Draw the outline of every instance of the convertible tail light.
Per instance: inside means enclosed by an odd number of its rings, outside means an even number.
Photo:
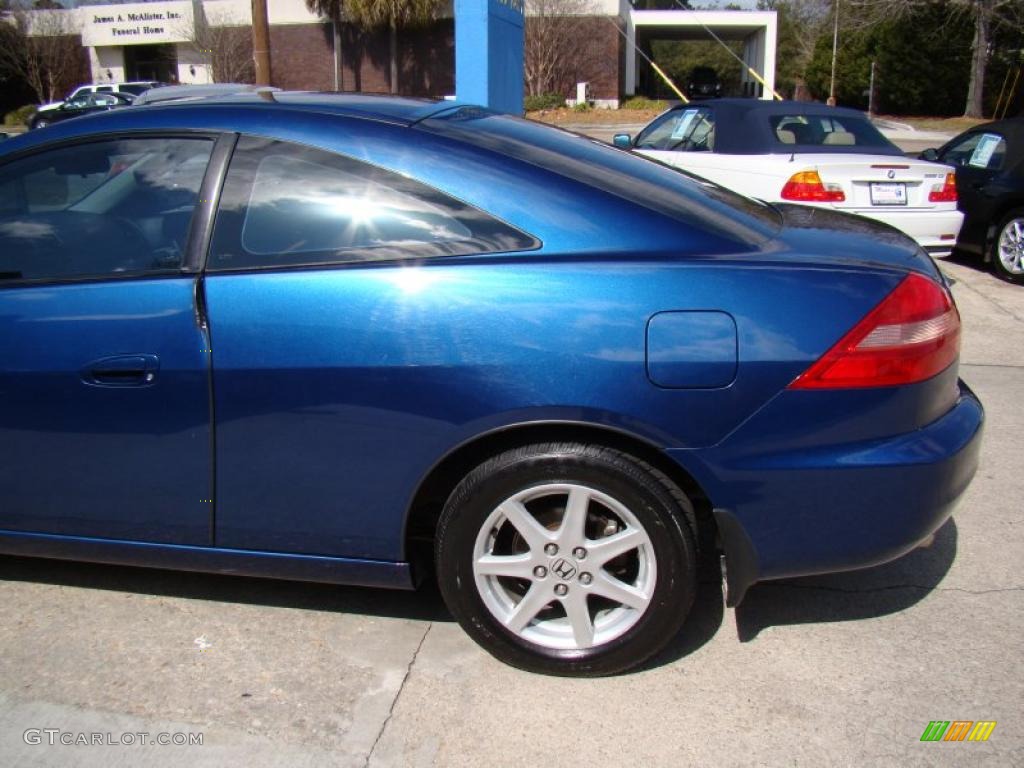
[[[793,175],[786,183],[781,192],[781,198],[788,201],[803,202],[842,202],[846,199],[841,187],[836,184],[824,184],[816,171],[802,171]]]
[[[918,274],[911,274],[822,357],[789,385],[789,389],[829,389],[897,386],[925,380],[943,371],[958,358],[960,343],[960,317],[948,291],[934,281]]]
[[[929,202],[957,202],[958,198],[956,185],[955,174],[951,172],[946,174],[944,184],[934,184],[929,195]]]

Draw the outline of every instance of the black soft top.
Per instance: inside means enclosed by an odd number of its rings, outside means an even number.
[[[903,152],[880,133],[861,111],[840,107],[831,107],[817,103],[790,101],[770,101],[748,98],[725,98],[695,101],[675,107],[672,111],[679,111],[698,107],[713,110],[715,125],[714,152],[728,154],[752,154],[825,153],[891,155],[904,156]],[[872,140],[870,145],[853,145],[803,144],[798,141],[792,144],[781,143],[773,130],[772,118],[788,116],[846,118],[857,123]]]

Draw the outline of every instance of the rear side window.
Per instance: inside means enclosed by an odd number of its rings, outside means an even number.
[[[141,138],[94,142],[48,150],[0,165],[0,277],[7,279],[60,279],[178,272],[183,263],[192,215],[214,142],[208,139]]]
[[[804,115],[793,115],[779,114],[768,117],[776,145],[796,145],[796,146],[892,148],[891,143],[866,119],[852,116]]]
[[[1000,134],[984,132],[969,135],[952,146],[941,157],[942,161],[953,165],[970,167],[988,170],[997,170],[1001,169],[1005,159],[1006,151],[1006,141]]]
[[[480,211],[416,181],[368,164],[319,149],[252,137],[242,137],[232,157],[215,226],[209,266],[212,270],[312,265],[516,251],[538,247],[537,240]]]
[[[691,108],[672,111],[663,116],[639,135],[636,141],[636,148],[641,149],[676,151],[714,151],[714,114],[707,108]]]
[[[416,127],[542,168],[603,191],[703,230],[713,232],[728,240],[760,245],[776,233],[780,220],[777,211],[765,203],[742,196],[706,180],[647,158],[642,154],[620,150],[600,141],[520,118],[465,107],[422,120]]]

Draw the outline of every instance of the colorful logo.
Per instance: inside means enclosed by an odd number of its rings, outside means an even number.
[[[996,721],[930,721],[919,741],[976,741],[983,742],[988,740],[996,725]]]

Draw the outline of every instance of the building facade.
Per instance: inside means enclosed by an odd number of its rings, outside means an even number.
[[[80,80],[102,83],[141,80],[187,83],[251,80],[251,6],[249,0],[156,0],[149,2],[95,4],[62,11],[38,11],[39,15],[58,16],[63,34],[77,36],[89,63]],[[389,30],[362,30],[346,23],[335,25],[309,12],[304,0],[268,0],[273,85],[287,89],[363,91],[437,97],[454,95],[454,22],[450,8],[430,25],[398,29],[396,44],[396,66],[392,67]],[[728,11],[637,11],[628,0],[592,0],[577,20],[588,42],[582,52],[565,65],[566,97],[575,98],[575,83],[588,82],[590,98],[599,106],[617,106],[620,100],[642,90],[653,75],[647,57],[652,39],[708,39],[709,30],[726,39],[744,41],[745,62],[760,78],[744,75],[745,94],[770,98],[774,82],[776,21],[774,12]],[[527,16],[527,33],[535,19]]]

